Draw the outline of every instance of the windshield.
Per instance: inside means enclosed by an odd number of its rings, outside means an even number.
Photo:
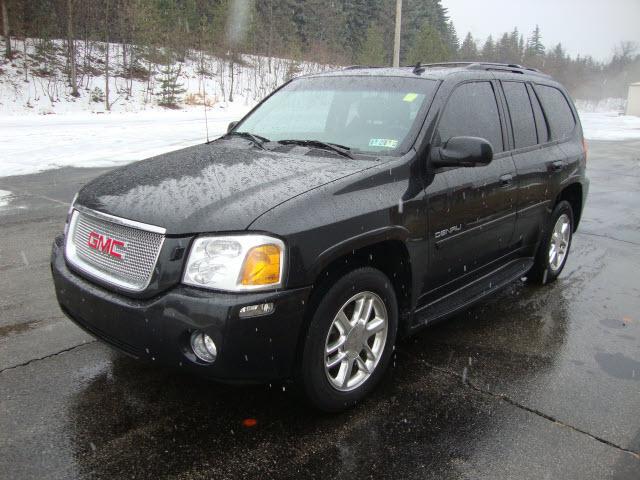
[[[370,153],[394,154],[406,139],[426,102],[430,99],[437,82],[432,80],[394,77],[321,77],[300,79],[290,83],[269,98],[236,127],[235,131],[246,132],[274,141],[289,140],[315,140],[345,146],[353,150]]]

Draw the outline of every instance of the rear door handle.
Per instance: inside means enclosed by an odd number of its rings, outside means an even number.
[[[565,167],[565,163],[562,161],[556,161],[552,163],[552,171],[557,172],[562,171]]]
[[[501,176],[500,175],[500,180],[501,186],[508,186],[512,184],[513,182],[513,175],[509,174],[505,174]]]

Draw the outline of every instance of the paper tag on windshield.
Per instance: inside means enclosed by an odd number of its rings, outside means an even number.
[[[369,142],[369,146],[372,147],[395,148],[397,147],[398,143],[398,141],[393,139],[378,139],[372,138]]]
[[[408,102],[413,102],[418,96],[418,94],[416,93],[408,93],[404,96],[403,101]]]

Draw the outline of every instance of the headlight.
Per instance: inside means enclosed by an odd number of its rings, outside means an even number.
[[[269,289],[278,288],[282,285],[285,252],[284,243],[279,239],[262,235],[240,235],[236,236],[205,236],[196,238],[190,250],[183,278],[183,283],[206,288],[229,291],[239,291]]]

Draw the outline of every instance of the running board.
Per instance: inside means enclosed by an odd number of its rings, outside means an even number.
[[[466,308],[506,286],[526,274],[534,264],[534,258],[518,258],[458,289],[428,304],[416,309],[411,330],[442,320]]]

